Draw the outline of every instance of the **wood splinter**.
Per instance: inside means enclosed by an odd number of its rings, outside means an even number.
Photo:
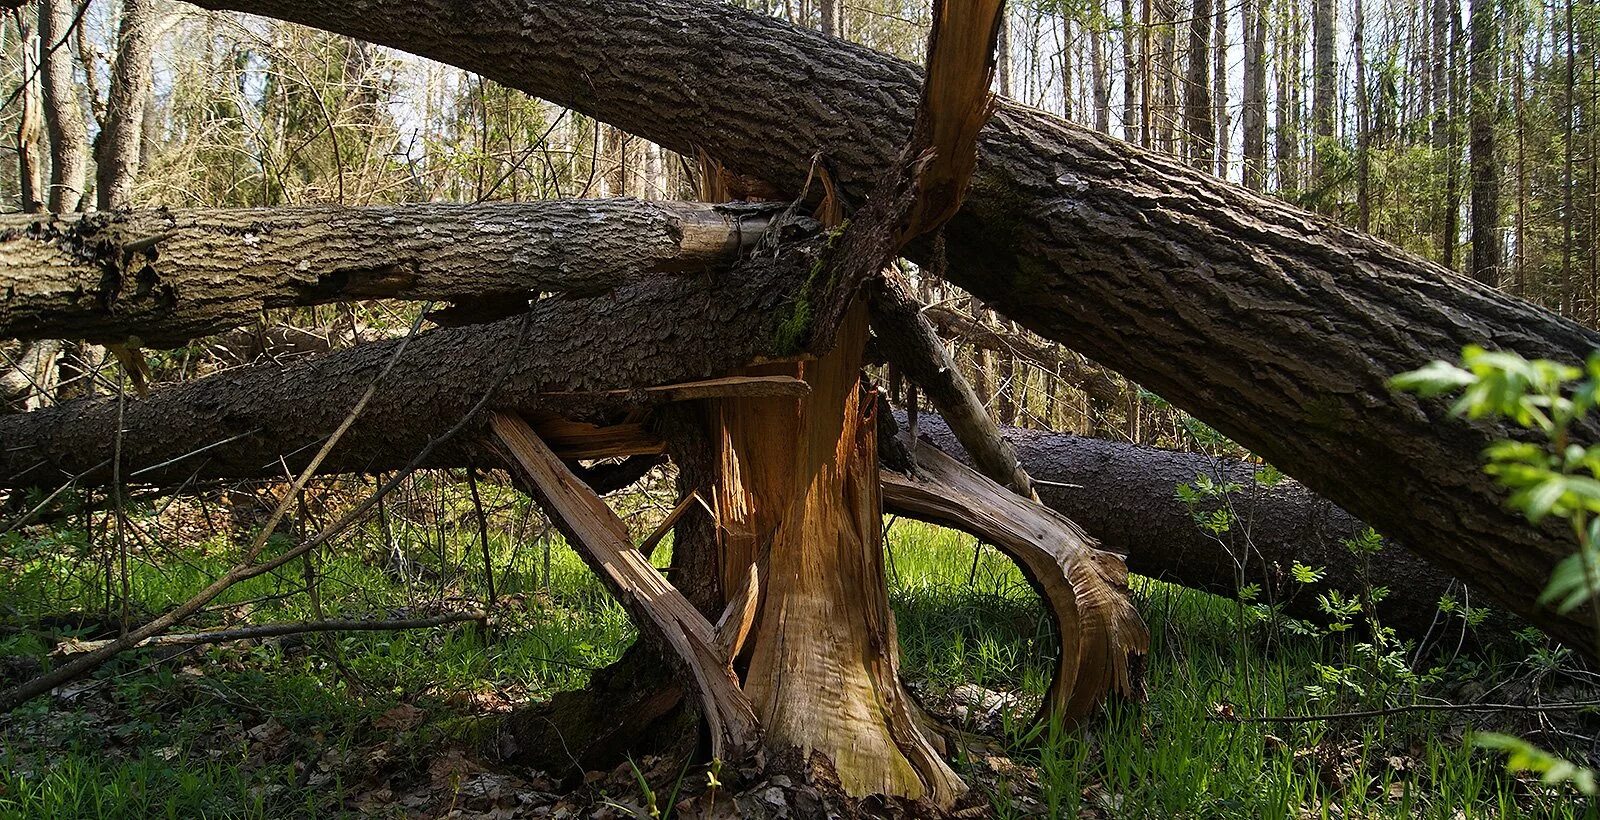
[[[489,421],[495,437],[527,479],[555,525],[624,606],[640,628],[651,632],[691,673],[710,732],[713,757],[736,761],[755,748],[760,733],[754,710],[733,673],[728,656],[722,651],[716,628],[634,548],[626,525],[591,488],[581,482],[520,416],[496,412]]]

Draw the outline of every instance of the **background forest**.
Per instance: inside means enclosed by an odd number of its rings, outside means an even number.
[[[1086,733],[1029,732],[1023,720],[1047,684],[1050,625],[1018,570],[990,547],[928,524],[890,521],[890,584],[909,676],[930,704],[998,737],[991,757],[964,762],[998,816],[1594,816],[1572,784],[1548,784],[1470,742],[1477,729],[1521,734],[1580,763],[1600,755],[1593,713],[1535,706],[1590,700],[1598,678],[1568,652],[1444,580],[1415,630],[1366,617],[1390,592],[1382,536],[1322,501],[1306,517],[1334,535],[1332,551],[1298,561],[1287,526],[1233,498],[1286,481],[1276,470],[1139,385],[996,315],[958,288],[903,263],[942,338],[994,419],[1005,426],[1177,449],[1195,455],[1145,495],[1177,509],[1182,536],[1234,555],[1278,548],[1287,573],[1273,590],[1225,570],[1209,594],[1141,577],[1134,588],[1152,633],[1147,704],[1112,703]],[[622,653],[633,634],[627,618],[526,498],[462,471],[419,472],[334,548],[233,588],[199,617],[207,628],[336,617],[443,618],[443,628],[146,648],[100,676],[0,719],[0,816],[384,815],[512,817],[596,811],[631,817],[671,812],[660,759],[586,777],[591,803],[564,796],[563,776],[504,767],[493,723],[514,707],[575,686]],[[1071,0],[1011,3],[999,44],[996,92],[1324,215],[1594,328],[1600,323],[1600,5],[1592,0]],[[0,203],[18,211],[487,202],[606,197],[693,201],[713,165],[450,66],[315,30],[163,0],[39,0],[3,14]],[[259,526],[285,484],[239,482],[184,499],[12,498],[0,521],[0,682],[9,683],[183,601],[230,566],[229,547]],[[356,305],[269,311],[253,328],[143,354],[70,340],[1,345],[0,398],[12,413],[91,394],[122,395],[267,359],[285,361],[404,332],[420,315],[415,304],[373,300]],[[930,14],[927,2],[796,0],[738,4],[913,61],[922,60]],[[613,500],[640,537],[653,531],[672,505],[671,476],[660,468]],[[318,481],[294,506],[295,532],[314,531],[368,484],[344,477]],[[892,368],[878,372],[899,407],[926,405]],[[1491,715],[1431,707],[1477,701],[1511,704]],[[1045,484],[1078,485],[1030,467]],[[1329,721],[1306,715],[1375,712]]]

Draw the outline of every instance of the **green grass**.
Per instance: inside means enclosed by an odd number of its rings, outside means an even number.
[[[313,637],[300,646],[206,647],[167,660],[148,652],[129,653],[96,676],[97,686],[70,703],[41,698],[0,722],[0,817],[263,817],[339,815],[364,789],[362,760],[381,747],[390,769],[414,769],[419,779],[442,744],[474,741],[502,708],[583,684],[590,670],[614,660],[634,635],[626,617],[561,539],[516,524],[530,520],[525,500],[492,494],[491,548],[502,605],[493,637],[473,628]],[[1498,759],[1464,744],[1460,716],[1406,715],[1377,721],[1272,725],[1218,721],[1217,712],[1289,714],[1338,708],[1349,702],[1311,703],[1305,689],[1319,681],[1318,665],[1349,661],[1348,644],[1241,627],[1236,603],[1154,582],[1137,582],[1138,603],[1152,629],[1147,704],[1112,703],[1083,731],[1028,732],[1021,715],[1006,722],[1001,751],[1021,767],[998,773],[981,761],[961,762],[974,781],[989,788],[997,816],[1402,818],[1585,817],[1594,811],[1573,797],[1505,774]],[[1038,699],[1054,664],[1050,623],[1019,572],[999,554],[955,532],[900,520],[890,527],[889,577],[907,677],[931,700],[963,682]],[[382,614],[407,608],[478,606],[485,594],[475,527],[468,518],[419,514],[432,490],[423,486],[409,512],[391,515],[392,542],[407,545],[404,581],[384,559],[391,551],[378,526],[367,527],[322,554],[317,563],[321,604],[327,616]],[[104,609],[104,577],[78,533],[58,529],[50,539],[11,537],[0,545],[0,596],[14,624],[45,614]],[[224,568],[232,549],[215,537],[176,554],[152,544],[129,551],[135,613],[157,611],[189,596]],[[259,622],[312,617],[299,563],[231,589],[204,621],[211,626],[233,617]],[[14,631],[0,639],[0,655],[44,656],[47,642],[39,635]],[[429,720],[399,732],[374,724],[401,702],[427,709]],[[635,499],[638,529],[645,532],[661,511]],[[1459,666],[1445,674],[1482,674],[1486,666]]]

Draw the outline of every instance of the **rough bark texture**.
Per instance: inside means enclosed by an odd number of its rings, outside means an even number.
[[[133,189],[140,163],[145,105],[152,80],[152,55],[155,39],[159,0],[124,0],[117,41],[117,51],[112,67],[105,120],[94,145],[97,205],[102,210],[130,207],[132,202]]]
[[[1587,611],[1558,615],[1534,603],[1553,566],[1573,549],[1558,528],[1535,528],[1502,506],[1503,495],[1481,471],[1480,452],[1505,429],[1451,418],[1444,404],[1393,394],[1387,378],[1477,343],[1575,363],[1600,343],[1599,334],[1467,281],[1397,248],[1038,111],[1004,104],[984,133],[978,170],[965,209],[945,227],[951,278],[1012,318],[1123,373],[1193,414],[1581,650],[1590,646]],[[307,0],[206,0],[202,5],[263,13],[383,43],[453,63],[608,121],[678,151],[702,148],[734,170],[799,191],[816,152],[826,154],[845,195],[859,196],[897,154],[918,99],[919,75],[912,65],[728,6],[694,0],[478,0],[472,2],[367,0],[335,5]]]
[[[84,111],[78,97],[73,42],[70,36],[78,5],[70,0],[44,0],[39,4],[40,38],[45,50],[40,68],[46,126],[50,135],[52,167],[47,202],[50,211],[59,213],[77,210],[86,190],[88,162],[88,141]]]
[[[802,281],[814,255],[798,247],[782,257],[747,262],[726,275],[639,283],[599,297],[541,299],[528,314],[481,326],[428,331],[414,338],[357,423],[325,462],[324,472],[372,471],[400,467],[432,437],[459,420],[480,397],[500,385],[491,407],[520,411],[549,410],[599,417],[607,406],[635,404],[649,397],[593,395],[599,392],[720,376],[773,351],[778,318],[790,312],[795,284]],[[282,367],[269,364],[240,368],[153,393],[148,399],[127,402],[120,474],[132,483],[180,483],[190,477],[276,476],[300,467],[392,356],[400,340],[372,343]],[[55,485],[77,474],[90,483],[107,480],[115,442],[116,401],[105,397],[0,419],[0,486]],[[464,464],[466,444],[453,442],[435,453],[438,463]]]
[[[1496,127],[1500,112],[1497,63],[1500,58],[1498,46],[1498,4],[1475,0],[1470,5],[1470,41],[1469,156],[1471,180],[1470,206],[1471,276],[1479,282],[1496,287],[1500,284],[1502,253],[1500,231],[1500,166],[1496,154]]]
[[[463,206],[419,205],[391,208],[305,208],[118,212],[50,217],[0,216],[0,336],[27,338],[71,337],[118,343],[132,337],[147,346],[173,345],[252,322],[263,309],[365,298],[503,301],[511,310],[540,292],[600,293],[639,273],[702,271],[728,267],[763,234],[772,209],[634,201],[573,200]]]
[[[947,351],[902,278],[890,271],[874,285],[871,295],[872,322],[878,350],[918,386],[952,427],[981,472],[1000,484],[1025,497],[1036,498],[1031,479],[1020,465],[1015,451],[1000,435],[998,427]]]
[[[20,15],[18,30],[18,39],[20,43],[20,84],[16,93],[20,103],[20,110],[16,128],[16,148],[20,202],[21,210],[31,213],[40,212],[45,206],[43,167],[44,151],[41,147],[42,102],[39,79],[39,39],[35,22],[31,15]]]
[[[1125,555],[1129,570],[1153,578],[1230,597],[1236,595],[1241,572],[1245,584],[1261,583],[1264,600],[1283,604],[1289,616],[1321,621],[1327,617],[1317,608],[1316,593],[1330,588],[1353,594],[1369,582],[1393,591],[1377,608],[1380,620],[1408,638],[1453,642],[1460,637],[1461,622],[1446,623],[1436,610],[1440,597],[1450,592],[1458,601],[1475,603],[1447,573],[1392,541],[1372,559],[1368,578],[1342,542],[1360,536],[1368,525],[1289,478],[1269,488],[1256,480],[1257,466],[1236,460],[1043,431],[1007,428],[1004,433],[1036,480],[1042,501],[1093,533],[1102,548]],[[1175,494],[1178,484],[1194,482],[1199,474],[1243,487],[1228,500],[1242,523],[1225,542],[1210,538]],[[966,459],[957,439],[938,416],[923,416],[918,435],[940,449]],[[1298,588],[1289,570],[1296,561],[1328,570],[1325,580],[1312,589]],[[885,497],[891,510],[914,513],[895,506],[893,495]]]

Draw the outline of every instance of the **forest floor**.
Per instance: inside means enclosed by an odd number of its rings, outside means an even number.
[[[992,752],[959,761],[959,769],[983,791],[995,817],[1429,817],[1593,817],[1596,809],[1570,792],[1505,770],[1502,758],[1468,742],[1475,728],[1514,732],[1579,758],[1594,756],[1595,715],[1424,713],[1297,723],[1252,722],[1253,716],[1318,714],[1441,700],[1533,703],[1593,697],[1595,677],[1531,634],[1488,655],[1447,647],[1444,656],[1423,658],[1373,640],[1364,624],[1333,632],[1261,621],[1247,604],[1136,578],[1139,607],[1152,628],[1146,703],[1113,702],[1082,732],[1030,732],[1026,725],[1053,665],[1051,625],[1021,575],[1001,555],[951,531],[902,520],[891,522],[889,576],[907,677],[932,711],[995,738]],[[471,623],[429,630],[316,635],[129,653],[88,681],[71,684],[0,719],[0,817],[571,817],[672,815],[673,791],[648,792],[637,775],[688,789],[703,789],[704,768],[662,773],[663,760],[645,759],[587,776],[580,792],[560,795],[555,778],[498,763],[493,726],[512,709],[584,683],[590,671],[617,658],[633,636],[628,619],[560,538],[540,528],[525,498],[490,493],[491,546],[498,600],[488,632]],[[356,531],[317,561],[318,597],[325,617],[383,617],[483,607],[485,592],[476,518],[446,508],[424,487],[390,505],[384,526]],[[59,524],[0,536],[0,684],[37,672],[60,644],[107,635],[103,568],[81,532]],[[232,549],[199,516],[172,526],[181,504],[162,512],[162,537],[137,537],[127,551],[130,619],[180,602],[224,569]],[[207,610],[198,627],[312,618],[303,565],[293,565],[240,585]],[[636,493],[619,503],[643,531],[664,512],[659,499]]]

